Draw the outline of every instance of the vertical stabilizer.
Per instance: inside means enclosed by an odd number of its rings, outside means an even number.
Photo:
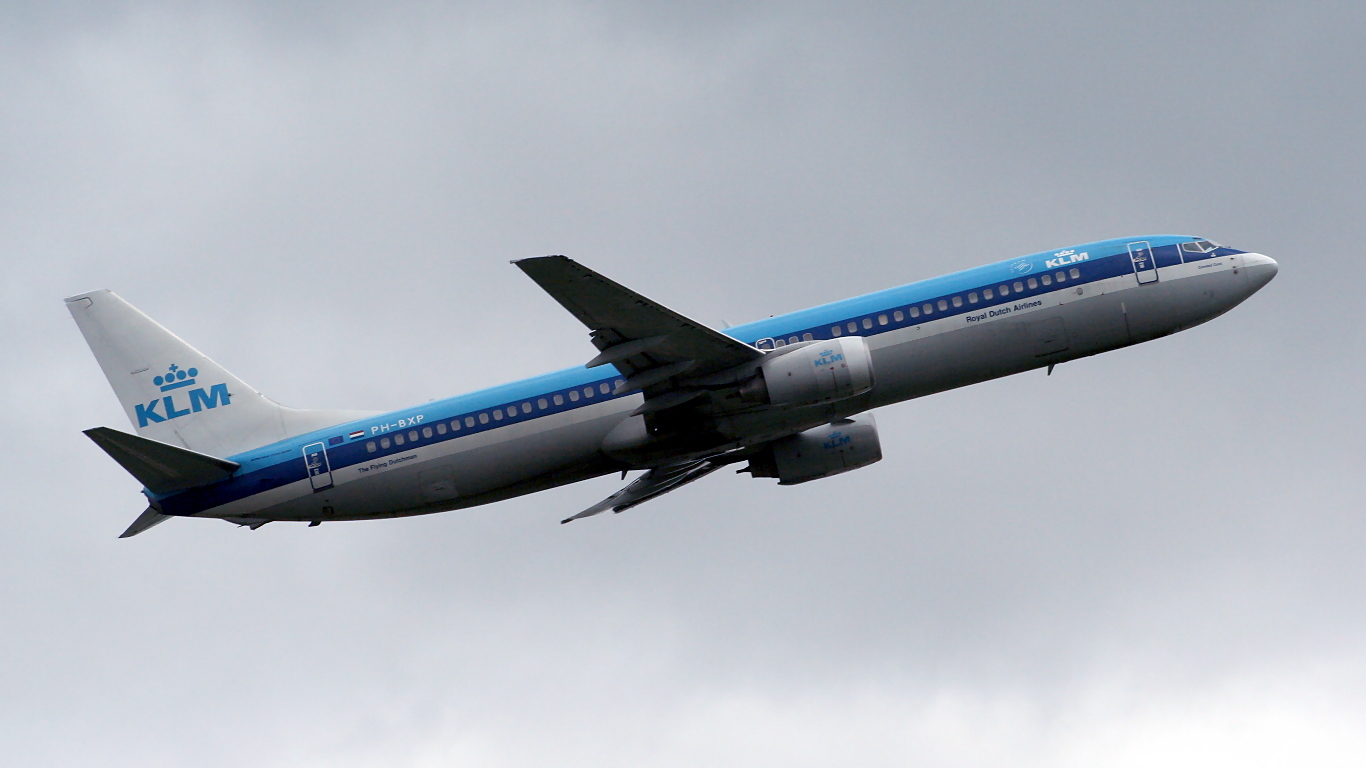
[[[283,407],[265,397],[112,292],[103,290],[68,298],[65,302],[139,436],[215,456],[228,456],[303,433],[365,416],[365,412],[300,410]]]

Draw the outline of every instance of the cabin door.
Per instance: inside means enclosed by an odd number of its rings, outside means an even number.
[[[1158,273],[1150,244],[1146,241],[1128,243],[1128,251],[1134,266],[1136,276],[1139,284],[1146,284],[1158,281]]]
[[[333,482],[327,452],[323,442],[317,442],[307,445],[302,449],[306,467],[314,493],[333,487]]]

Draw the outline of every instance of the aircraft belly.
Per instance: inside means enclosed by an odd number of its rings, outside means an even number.
[[[1126,328],[1121,295],[1111,287],[1110,292],[1077,297],[1070,288],[1044,295],[1039,305],[987,320],[971,321],[961,316],[938,320],[884,335],[886,341],[872,349],[876,384],[867,407],[877,407],[1074,359],[1132,343]]]
[[[1130,332],[1135,343],[1156,338],[1203,323],[1234,307],[1245,298],[1237,275],[1229,268],[1195,273],[1190,273],[1161,282],[1139,287],[1124,294],[1125,308]]]
[[[335,486],[315,493],[307,480],[285,485],[202,512],[199,516],[303,521],[365,519],[414,515],[479,505],[613,471],[617,467],[598,452],[602,439],[637,402],[632,398],[604,402],[569,412],[390,455],[373,463],[334,470]]]

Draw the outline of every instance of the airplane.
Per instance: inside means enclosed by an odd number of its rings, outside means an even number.
[[[580,366],[391,412],[299,410],[274,403],[107,289],[66,298],[66,304],[134,427],[136,435],[100,426],[84,433],[143,484],[148,507],[120,536],[129,538],[173,517],[215,518],[255,529],[273,521],[322,522],[402,517],[473,507],[613,473],[644,472],[614,494],[560,522],[625,510],[730,465],[748,462],[737,471],[792,486],[867,466],[883,458],[873,409],[901,401],[1061,363],[1162,337],[1204,323],[1230,310],[1267,284],[1279,271],[1274,259],[1193,236],[1157,235],[1101,241],[1007,260],[717,331],[659,304],[561,255],[512,262],[588,329],[597,354]]]

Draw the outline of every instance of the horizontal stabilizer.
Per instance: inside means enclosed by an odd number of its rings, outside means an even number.
[[[149,529],[170,518],[171,516],[161,514],[149,506],[118,538],[126,538],[134,536]]]
[[[237,463],[104,427],[85,430],[86,435],[153,493],[164,494],[185,490],[226,480],[241,466]],[[140,518],[132,527],[136,528],[144,519]],[[148,523],[142,530],[154,523]]]

